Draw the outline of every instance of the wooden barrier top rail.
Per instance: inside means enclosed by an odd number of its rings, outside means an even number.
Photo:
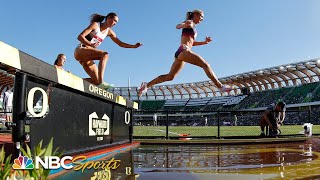
[[[31,75],[56,83],[60,84],[79,91],[99,97],[118,104],[125,106],[129,108],[138,109],[138,103],[134,102],[123,97],[119,95],[106,91],[103,87],[92,84],[84,80],[83,79],[68,72],[57,68],[39,59],[32,56],[9,45],[5,43],[0,41],[0,62],[2,66],[5,65],[16,69],[24,73]]]

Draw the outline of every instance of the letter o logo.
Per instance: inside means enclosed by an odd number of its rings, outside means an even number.
[[[125,113],[125,123],[128,124],[130,123],[131,119],[130,113],[131,112],[127,111]]]
[[[48,107],[48,98],[47,94],[43,89],[38,87],[34,87],[29,91],[27,101],[27,107],[30,114],[34,117],[41,117],[45,115],[47,111]],[[35,113],[33,106],[34,95],[36,91],[40,91],[42,94],[42,109],[40,113]]]

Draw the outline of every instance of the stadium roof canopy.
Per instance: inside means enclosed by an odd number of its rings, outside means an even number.
[[[309,83],[318,82],[320,77],[320,59],[312,59],[310,60],[277,66],[234,75],[218,79],[224,84],[233,84],[236,89],[228,93],[223,93],[221,94],[212,81],[193,82],[180,84],[162,85],[154,86],[148,90],[146,94],[141,97],[140,100],[152,100],[171,99],[194,98],[237,95],[242,94],[242,90],[245,88],[250,92],[268,90],[291,86],[296,86]],[[138,87],[114,87],[111,91],[127,98],[135,100],[139,99],[137,96]]]

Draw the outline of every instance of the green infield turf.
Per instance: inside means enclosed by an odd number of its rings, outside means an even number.
[[[179,136],[179,134],[191,134],[188,136],[218,136],[218,126],[169,126],[169,136]],[[220,136],[259,136],[261,131],[259,126],[220,126]],[[134,126],[133,130],[133,136],[166,136],[166,126]],[[280,135],[297,135],[302,134],[303,129],[302,125],[284,125],[280,127],[282,134]],[[320,134],[320,125],[313,125],[313,134]]]

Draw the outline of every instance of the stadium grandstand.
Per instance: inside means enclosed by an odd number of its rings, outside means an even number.
[[[279,101],[284,101],[287,105],[286,119],[283,128],[282,135],[298,135],[303,124],[307,122],[315,125],[316,129],[320,123],[320,59],[312,59],[310,60],[267,68],[229,76],[219,79],[223,84],[232,84],[237,88],[229,93],[220,93],[211,81],[193,82],[180,84],[162,85],[155,86],[149,89],[146,94],[139,98],[137,96],[138,87],[116,87],[112,89],[113,92],[125,97],[139,102],[139,110],[134,113],[134,137],[158,137],[173,138],[180,135],[176,132],[184,133],[187,132],[193,137],[221,137],[228,138],[233,137],[240,138],[246,136],[251,137],[260,134],[259,121],[264,110],[269,106]],[[315,134],[320,133],[315,129]],[[227,129],[222,129],[225,127],[230,127]]]
[[[320,85],[319,81],[320,73],[320,59],[313,59],[309,60],[267,68],[229,76],[219,79],[223,83],[235,85],[235,89],[229,93],[225,93],[221,94],[211,81],[207,81],[167,85],[161,85],[155,86],[149,89],[146,94],[139,99],[137,96],[138,87],[116,87],[112,89],[112,92],[133,100],[140,102],[140,109],[145,110],[186,110],[193,109],[200,110],[221,109],[224,107],[234,110],[242,109],[263,108],[279,100],[284,100],[289,106],[296,106],[309,104],[314,105],[320,104]]]
[[[4,96],[4,92],[11,88],[12,87],[14,83],[14,75],[7,73],[6,71],[0,70],[0,130],[3,127],[6,120],[4,112],[3,101]]]
[[[0,94],[3,95],[3,94],[8,87],[12,87],[14,83],[14,75],[7,73],[6,71],[0,70]]]

